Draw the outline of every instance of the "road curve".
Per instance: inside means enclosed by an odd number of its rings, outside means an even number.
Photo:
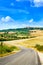
[[[37,54],[34,50],[30,49],[24,49],[26,48],[23,49],[19,52],[15,54],[10,55],[2,58],[0,58],[0,65],[41,65],[40,62],[39,58]]]

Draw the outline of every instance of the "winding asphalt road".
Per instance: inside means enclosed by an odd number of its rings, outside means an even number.
[[[41,65],[40,62],[38,55],[34,50],[30,49],[21,48],[23,49],[19,52],[15,54],[10,55],[2,58],[0,58],[0,65]]]

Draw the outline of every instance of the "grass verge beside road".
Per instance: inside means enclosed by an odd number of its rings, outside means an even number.
[[[0,44],[0,57],[7,55],[14,53],[17,53],[15,52],[20,50],[18,47],[14,46],[8,46],[4,44],[2,47]]]

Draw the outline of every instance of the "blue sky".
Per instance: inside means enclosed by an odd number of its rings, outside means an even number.
[[[0,0],[0,29],[4,29],[15,28],[28,27],[29,26],[34,27],[32,26],[37,27],[43,27],[43,0]]]

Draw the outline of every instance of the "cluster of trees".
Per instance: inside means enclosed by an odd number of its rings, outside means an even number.
[[[5,32],[2,34],[0,34],[0,41],[10,40],[23,39],[29,38],[31,36],[30,31],[31,30],[39,29],[43,30],[43,28],[39,28],[29,27],[30,28],[26,27],[28,28],[24,28],[12,29],[4,30],[0,30],[0,32]],[[14,32],[11,34],[9,34],[9,32]],[[21,37],[20,38],[20,36],[21,36]]]
[[[12,40],[21,39],[25,39],[29,37],[30,35],[30,34],[29,30],[23,29],[21,30],[20,28],[19,30],[17,29],[16,31],[10,34],[8,33],[10,32],[5,32],[2,34],[0,34],[0,41]],[[16,32],[16,33],[15,34],[15,32]]]

